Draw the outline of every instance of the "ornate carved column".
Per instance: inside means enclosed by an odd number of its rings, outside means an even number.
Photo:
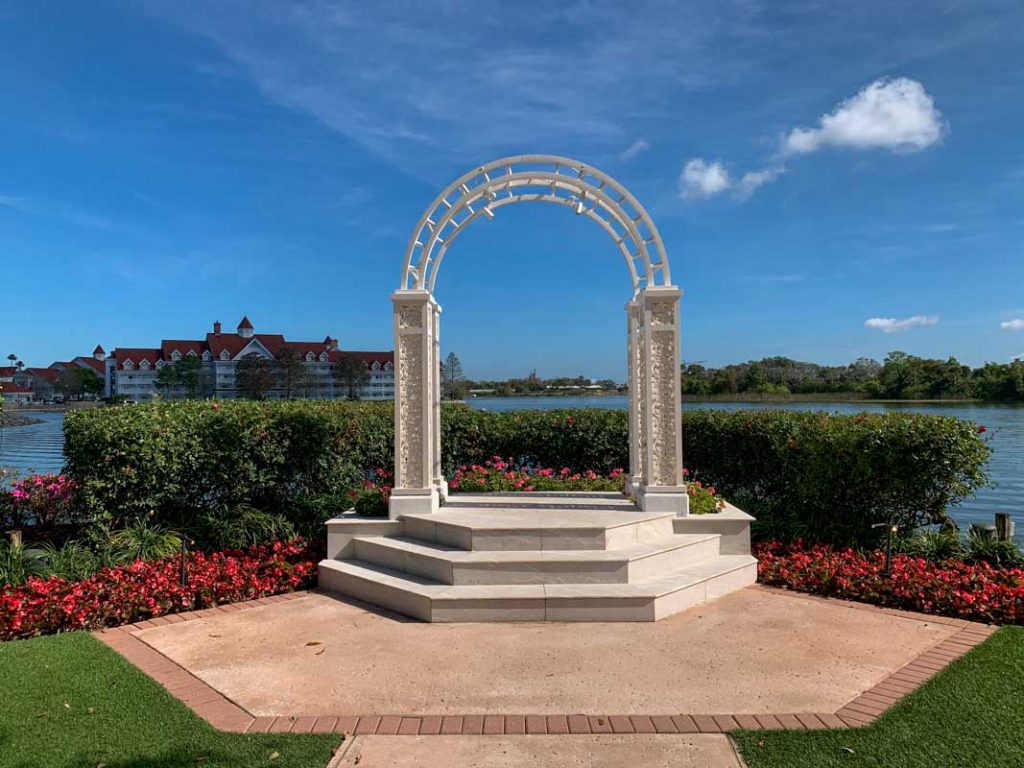
[[[646,407],[643,419],[643,432],[645,441],[643,463],[643,486],[638,496],[639,505],[646,511],[673,512],[683,517],[688,514],[688,498],[682,477],[682,451],[679,334],[679,301],[682,291],[675,286],[653,286],[645,289],[641,297],[643,308],[643,336]]]
[[[432,370],[436,302],[427,290],[399,290],[392,294],[395,338],[395,481],[390,503],[389,517],[395,518],[405,513],[432,513],[438,510],[438,493],[433,481],[434,455],[434,393],[436,377]]]
[[[626,304],[627,328],[627,381],[629,400],[629,458],[630,464],[626,490],[635,497],[642,485],[643,475],[644,442],[643,438],[645,390],[643,328],[643,310],[641,302],[635,299]]]
[[[446,498],[448,494],[448,486],[442,470],[441,447],[441,398],[442,392],[440,372],[441,357],[440,336],[440,327],[441,306],[432,300],[432,359],[430,363],[430,368],[433,381],[432,390],[432,425],[433,441],[432,470],[432,482],[441,498]]]

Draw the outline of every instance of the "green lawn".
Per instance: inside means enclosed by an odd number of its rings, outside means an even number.
[[[890,768],[1019,768],[1024,765],[1024,628],[1007,626],[866,728],[812,732],[746,731],[734,734],[749,768],[776,768],[884,766]]]
[[[0,644],[0,766],[24,768],[95,768],[102,763],[109,768],[208,768],[221,767],[324,768],[342,737],[336,734],[316,735],[232,734],[216,731],[120,656],[84,632]]]

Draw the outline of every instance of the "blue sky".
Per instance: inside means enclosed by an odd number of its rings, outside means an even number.
[[[665,239],[675,281],[683,287],[683,358],[715,365],[774,354],[835,364],[896,349],[976,363],[1024,355],[1024,5],[1017,0],[919,3],[721,2],[692,3],[548,2],[99,2],[9,3],[0,8],[0,265],[4,288],[0,349],[40,366],[103,346],[147,346],[163,338],[197,337],[218,319],[231,327],[246,312],[259,330],[310,340],[336,334],[345,348],[391,348],[390,292],[398,286],[405,241],[424,208],[451,179],[491,158],[520,153],[564,153],[615,175],[647,206]],[[519,205],[469,229],[445,261],[436,292],[445,310],[442,339],[476,379],[525,374],[623,377],[627,271],[612,243],[597,227],[557,206]]]

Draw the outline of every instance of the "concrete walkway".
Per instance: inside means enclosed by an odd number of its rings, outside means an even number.
[[[423,624],[322,594],[140,630],[134,635],[255,716],[343,714],[462,715],[582,713],[620,715],[691,713],[832,713],[959,630],[949,623],[751,587],[657,623],[557,624]]]
[[[683,736],[657,735],[638,736],[594,735],[558,739],[476,736],[357,736],[345,745],[329,768],[444,768],[536,768],[546,766],[587,766],[591,768],[681,768],[742,768],[726,735],[695,735]]]

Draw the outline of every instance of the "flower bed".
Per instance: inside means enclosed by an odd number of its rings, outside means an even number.
[[[187,556],[188,585],[180,585],[180,559],[176,557],[153,561],[137,561],[128,565],[104,569],[90,577],[77,582],[58,577],[45,579],[31,578],[23,585],[0,587],[0,641],[65,631],[117,626],[171,613],[198,609],[288,592],[308,584],[316,576],[320,547],[296,540],[208,554],[193,552]]]
[[[561,469],[514,466],[512,461],[496,456],[481,464],[461,465],[447,483],[451,494],[498,492],[502,493],[557,492],[603,492],[624,493],[626,476],[624,469],[616,468],[604,475],[591,470],[575,472],[566,467]],[[362,491],[353,491],[350,495],[357,513],[370,517],[386,516],[394,477],[389,470],[376,469],[372,479],[365,480]],[[714,486],[706,485],[697,480],[690,480],[687,484],[691,514],[705,514],[719,512],[724,506],[724,500],[719,497]],[[684,476],[689,475],[688,470],[683,469]]]
[[[593,471],[575,472],[566,467],[559,470],[551,468],[514,467],[510,461],[496,456],[482,464],[461,465],[449,481],[449,490],[454,493],[555,491],[572,492],[602,491],[609,492],[623,492],[625,483],[625,471],[619,467],[605,475],[600,475]]]
[[[755,546],[760,582],[768,585],[887,606],[966,619],[1006,624],[1024,624],[1024,568],[996,569],[986,563],[970,564],[951,559],[938,564],[904,554],[893,555],[891,575],[885,575],[885,552],[860,553],[850,548],[838,549],[823,545],[807,546],[798,543],[787,547],[775,542]]]

